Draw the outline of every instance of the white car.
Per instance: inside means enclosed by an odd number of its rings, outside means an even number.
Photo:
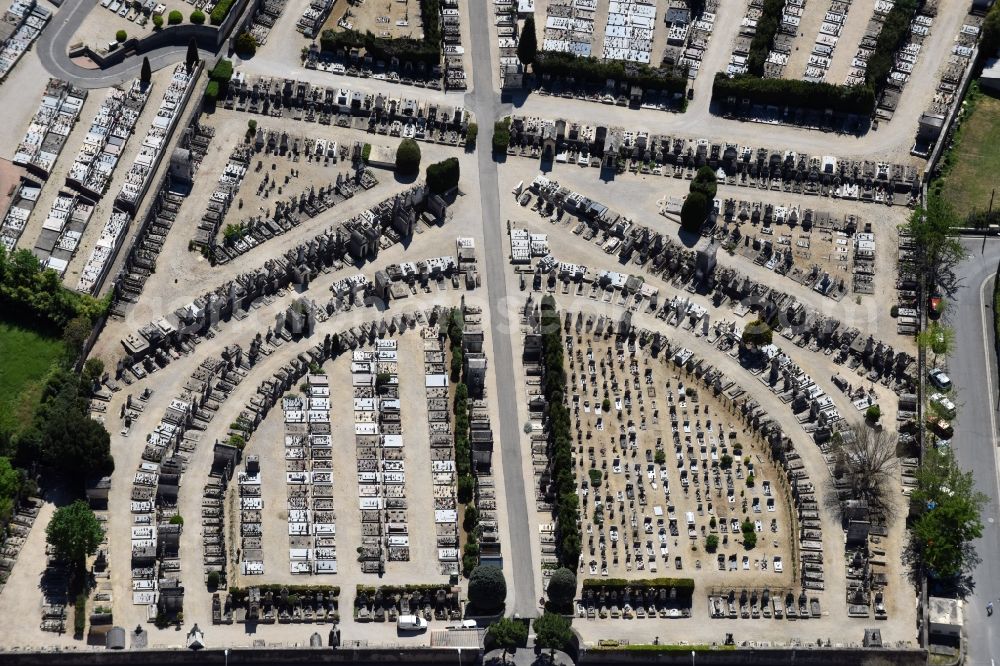
[[[428,625],[428,621],[415,615],[399,615],[397,622],[397,628],[401,631],[422,631],[427,629]]]
[[[945,372],[938,368],[934,368],[927,373],[932,384],[939,389],[947,391],[951,388],[952,384],[951,380]]]

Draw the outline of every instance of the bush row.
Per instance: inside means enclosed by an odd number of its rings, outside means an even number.
[[[375,59],[390,60],[393,56],[404,62],[425,62],[428,66],[440,63],[442,37],[440,25],[440,0],[420,0],[420,8],[424,32],[424,39],[405,38],[401,39],[388,39],[376,37],[371,31],[363,33],[353,30],[326,30],[321,34],[320,43],[323,51],[334,52],[344,48],[362,48]]]
[[[220,0],[213,9],[210,15],[210,24],[216,26],[221,25],[226,18],[235,0]]]
[[[269,592],[278,597],[285,589],[289,595],[306,596],[314,597],[317,593],[321,593],[326,597],[330,595],[340,598],[340,586],[314,585],[294,585],[272,584],[257,585],[263,597]],[[231,587],[229,591],[234,603],[240,605],[248,598],[249,588]]]
[[[553,296],[547,295],[541,302],[541,321],[543,340],[544,392],[548,408],[548,443],[550,459],[551,475],[554,482],[555,504],[558,532],[558,553],[560,565],[573,571],[577,568],[581,551],[581,538],[579,526],[579,500],[576,492],[575,465],[572,450],[571,427],[569,411],[565,404],[566,378],[564,363],[564,352],[559,317]]]
[[[644,587],[649,588],[675,588],[680,593],[685,592],[689,594],[694,591],[695,585],[694,579],[686,578],[659,577],[655,578],[636,580],[613,578],[583,579],[583,590],[591,589],[595,590],[604,589],[618,589]]]
[[[681,71],[660,69],[641,64],[599,60],[594,57],[585,57],[563,52],[538,51],[533,67],[535,74],[541,76],[547,75],[559,78],[566,77],[573,77],[575,81],[601,86],[605,85],[608,79],[639,86],[645,90],[657,90],[666,92],[684,94],[687,88],[687,72]]]
[[[922,5],[921,0],[897,0],[886,17],[872,53],[868,61],[865,76],[865,84],[873,90],[876,99],[886,85],[888,76],[893,66],[897,51],[904,45],[910,34],[910,25],[918,8]]]
[[[764,66],[769,53],[773,47],[775,37],[779,31],[784,5],[784,0],[764,0],[761,17],[757,21],[756,30],[751,42],[747,62],[748,73],[756,77],[762,77],[764,73]]]
[[[735,98],[738,103],[746,98],[753,104],[775,105],[779,107],[787,106],[819,110],[831,109],[836,112],[870,115],[875,109],[875,95],[871,86],[847,86],[818,82],[809,82],[800,80],[759,78],[747,75],[732,78],[720,72],[715,75],[713,86],[713,101],[725,103],[727,98]]]

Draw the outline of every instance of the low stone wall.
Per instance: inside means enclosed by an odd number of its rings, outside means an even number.
[[[726,650],[697,650],[694,663],[700,666],[829,666],[833,664],[840,666],[926,666],[927,652],[917,649],[863,649],[807,648],[745,648]],[[692,663],[691,651],[686,649],[666,651],[615,649],[581,650],[577,664],[583,666],[594,664],[624,665],[639,665],[652,664],[688,666]]]
[[[364,663],[369,664],[397,664],[411,666],[446,664],[458,666],[473,666],[481,661],[480,651],[475,649],[437,649],[433,648],[413,649],[352,649],[343,647],[338,649],[322,648],[301,648],[295,649],[233,648],[226,651],[220,649],[195,651],[187,650],[159,650],[87,651],[52,653],[3,653],[0,660],[9,666],[131,666],[139,662],[146,666],[164,666],[244,664],[267,666]],[[206,638],[211,636],[211,628],[206,631]]]

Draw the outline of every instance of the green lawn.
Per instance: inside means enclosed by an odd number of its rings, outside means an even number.
[[[46,336],[34,331],[0,319],[0,430],[17,430],[30,421],[46,375],[53,364],[63,353],[64,348],[61,339]]]
[[[1000,99],[983,93],[971,92],[967,104],[974,104],[971,114],[963,120],[958,132],[956,144],[950,156],[951,167],[944,179],[941,194],[952,205],[960,220],[964,221],[969,214],[975,211],[986,211],[989,205],[991,192],[997,185],[997,175],[1000,171],[1000,111]],[[994,209],[1000,209],[1000,199],[994,202]]]

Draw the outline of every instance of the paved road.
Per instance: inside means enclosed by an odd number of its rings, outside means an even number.
[[[989,495],[989,503],[985,510],[984,533],[975,546],[982,561],[973,573],[975,589],[966,608],[966,631],[969,643],[969,657],[965,663],[975,666],[990,666],[1000,655],[1000,612],[989,618],[985,610],[986,602],[1000,598],[1000,530],[996,521],[1000,504],[1000,488],[998,484],[997,459],[998,387],[992,318],[993,279],[1000,259],[1000,240],[987,241],[985,254],[981,254],[982,240],[969,239],[965,244],[971,255],[958,270],[960,288],[947,315],[956,332],[956,350],[949,360],[949,374],[956,386],[959,414],[953,439],[957,459],[963,468],[972,470],[979,490]]]
[[[182,62],[186,57],[187,45],[165,47],[127,58],[123,62],[105,69],[87,69],[72,62],[68,55],[68,48],[74,35],[91,10],[98,5],[92,0],[66,0],[55,14],[50,24],[39,37],[36,47],[41,63],[52,76],[62,79],[82,88],[92,89],[110,87],[138,77],[143,56],[148,57],[153,71]],[[215,55],[207,51],[199,51],[204,60]]]
[[[477,141],[477,151],[488,295],[490,301],[494,368],[500,419],[499,429],[507,510],[510,551],[504,559],[512,563],[514,599],[513,611],[523,617],[535,617],[537,612],[531,549],[532,534],[530,529],[522,460],[522,435],[518,421],[514,365],[509,317],[505,311],[507,302],[504,241],[499,214],[499,198],[497,165],[492,156],[492,126],[501,109],[500,99],[493,89],[490,47],[489,3],[473,1],[469,5],[472,34],[478,36],[472,40],[473,92],[468,96],[480,129]]]

